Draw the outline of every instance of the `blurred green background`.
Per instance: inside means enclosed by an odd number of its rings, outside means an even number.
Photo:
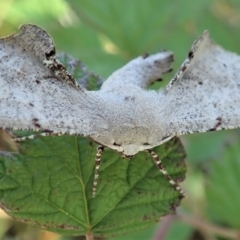
[[[38,0],[0,0],[0,37],[13,33],[21,24],[28,23],[39,25],[50,33],[56,44],[58,52],[65,52],[83,61],[89,69],[105,78],[114,71],[133,58],[146,52],[153,53],[162,49],[167,49],[173,51],[175,55],[174,71],[165,78],[162,84],[166,85],[185,58],[192,43],[206,28],[210,31],[212,38],[226,49],[240,53],[240,0],[197,0],[193,1],[185,0],[150,0],[146,1],[142,0],[107,0],[103,1],[91,0]],[[182,137],[188,156],[187,160],[188,170],[187,176],[183,186],[189,197],[183,201],[176,217],[164,218],[160,224],[153,224],[152,228],[132,235],[115,238],[116,239],[161,239],[172,240],[201,239],[205,240],[224,239],[239,239],[240,229],[240,142],[238,129],[213,133],[199,134]],[[1,212],[0,217],[0,239],[73,239],[42,231],[33,227],[17,223]],[[163,86],[158,83],[153,86],[155,89]]]

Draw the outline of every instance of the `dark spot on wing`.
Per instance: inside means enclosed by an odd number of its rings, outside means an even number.
[[[222,118],[221,117],[217,117],[219,118],[216,118],[217,122],[214,127],[209,129],[208,131],[207,129],[207,132],[214,131],[216,131],[219,126],[221,126],[222,122]],[[224,129],[223,127],[222,130]]]
[[[41,128],[41,125],[39,123],[35,123],[35,127],[37,128]]]
[[[188,55],[189,59],[192,59],[194,56],[194,54],[192,50],[191,50]]]
[[[32,108],[34,105],[34,104],[30,102],[29,104]]]
[[[217,120],[217,122],[215,126],[215,128],[218,128],[222,123],[222,119],[223,118],[219,117],[215,120]]]
[[[198,84],[201,85],[204,83],[201,81],[199,81]]]
[[[143,143],[144,146],[149,146],[150,144],[146,142],[147,143]]]
[[[127,96],[123,99],[126,101],[134,101],[135,99],[135,97],[133,96]]]
[[[32,121],[35,127],[37,128],[41,128],[41,126],[38,121],[40,120],[37,118],[33,118]]]
[[[216,131],[216,129],[215,128],[211,128],[207,130],[207,132]]]
[[[121,145],[114,142],[113,145],[116,146],[121,146]]]
[[[55,47],[54,49],[49,52],[50,53],[45,53],[46,58],[49,59],[51,57],[55,56],[56,54],[56,52]]]
[[[66,69],[62,64],[58,63],[56,66],[56,69],[61,70],[66,70]]]
[[[47,133],[53,133],[53,131],[48,129],[44,129],[44,132]]]
[[[184,72],[186,69],[187,68],[186,65],[184,65],[181,70]]]
[[[38,80],[35,81],[37,82],[35,83],[40,84],[40,81]]]

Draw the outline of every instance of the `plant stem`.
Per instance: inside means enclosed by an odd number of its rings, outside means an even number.
[[[179,214],[178,213],[177,217],[184,222],[196,228],[201,231],[203,231],[214,234],[218,236],[229,238],[229,239],[240,240],[240,231],[238,230],[228,228],[220,226],[215,225],[199,218],[188,216],[190,215],[182,214],[183,213]]]
[[[86,240],[94,240],[94,237],[92,233],[89,233],[84,236],[86,236]]]
[[[176,216],[167,216],[163,218],[159,227],[159,228],[154,237],[153,240],[158,240],[165,239],[166,236],[172,224],[176,219]]]

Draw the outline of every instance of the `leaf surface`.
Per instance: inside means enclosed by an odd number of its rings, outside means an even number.
[[[180,204],[179,193],[174,190],[167,180],[157,169],[148,153],[143,152],[130,160],[123,160],[121,156],[112,150],[108,149],[103,154],[96,199],[91,198],[94,168],[94,161],[97,145],[87,138],[71,136],[62,136],[60,137],[43,137],[32,140],[27,140],[20,145],[20,154],[9,155],[0,157],[0,205],[8,214],[21,221],[35,224],[48,230],[70,235],[84,235],[88,232],[92,232],[97,236],[117,235],[148,227],[153,222],[165,215],[174,213],[176,206]],[[175,180],[180,180],[184,179],[185,166],[183,161],[184,155],[182,147],[178,139],[174,139],[169,142],[155,149],[157,153],[161,155],[163,161],[168,171]]]

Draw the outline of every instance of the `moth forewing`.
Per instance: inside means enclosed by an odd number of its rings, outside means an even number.
[[[209,34],[206,30],[203,35],[194,43],[188,57],[173,79],[166,88],[166,94],[159,104],[165,104],[164,110],[159,115],[159,119],[164,116],[164,121],[170,135],[179,135],[228,129],[239,128],[240,124],[240,113],[239,109],[240,95],[240,58],[237,54],[227,51],[217,44],[210,38]]]

